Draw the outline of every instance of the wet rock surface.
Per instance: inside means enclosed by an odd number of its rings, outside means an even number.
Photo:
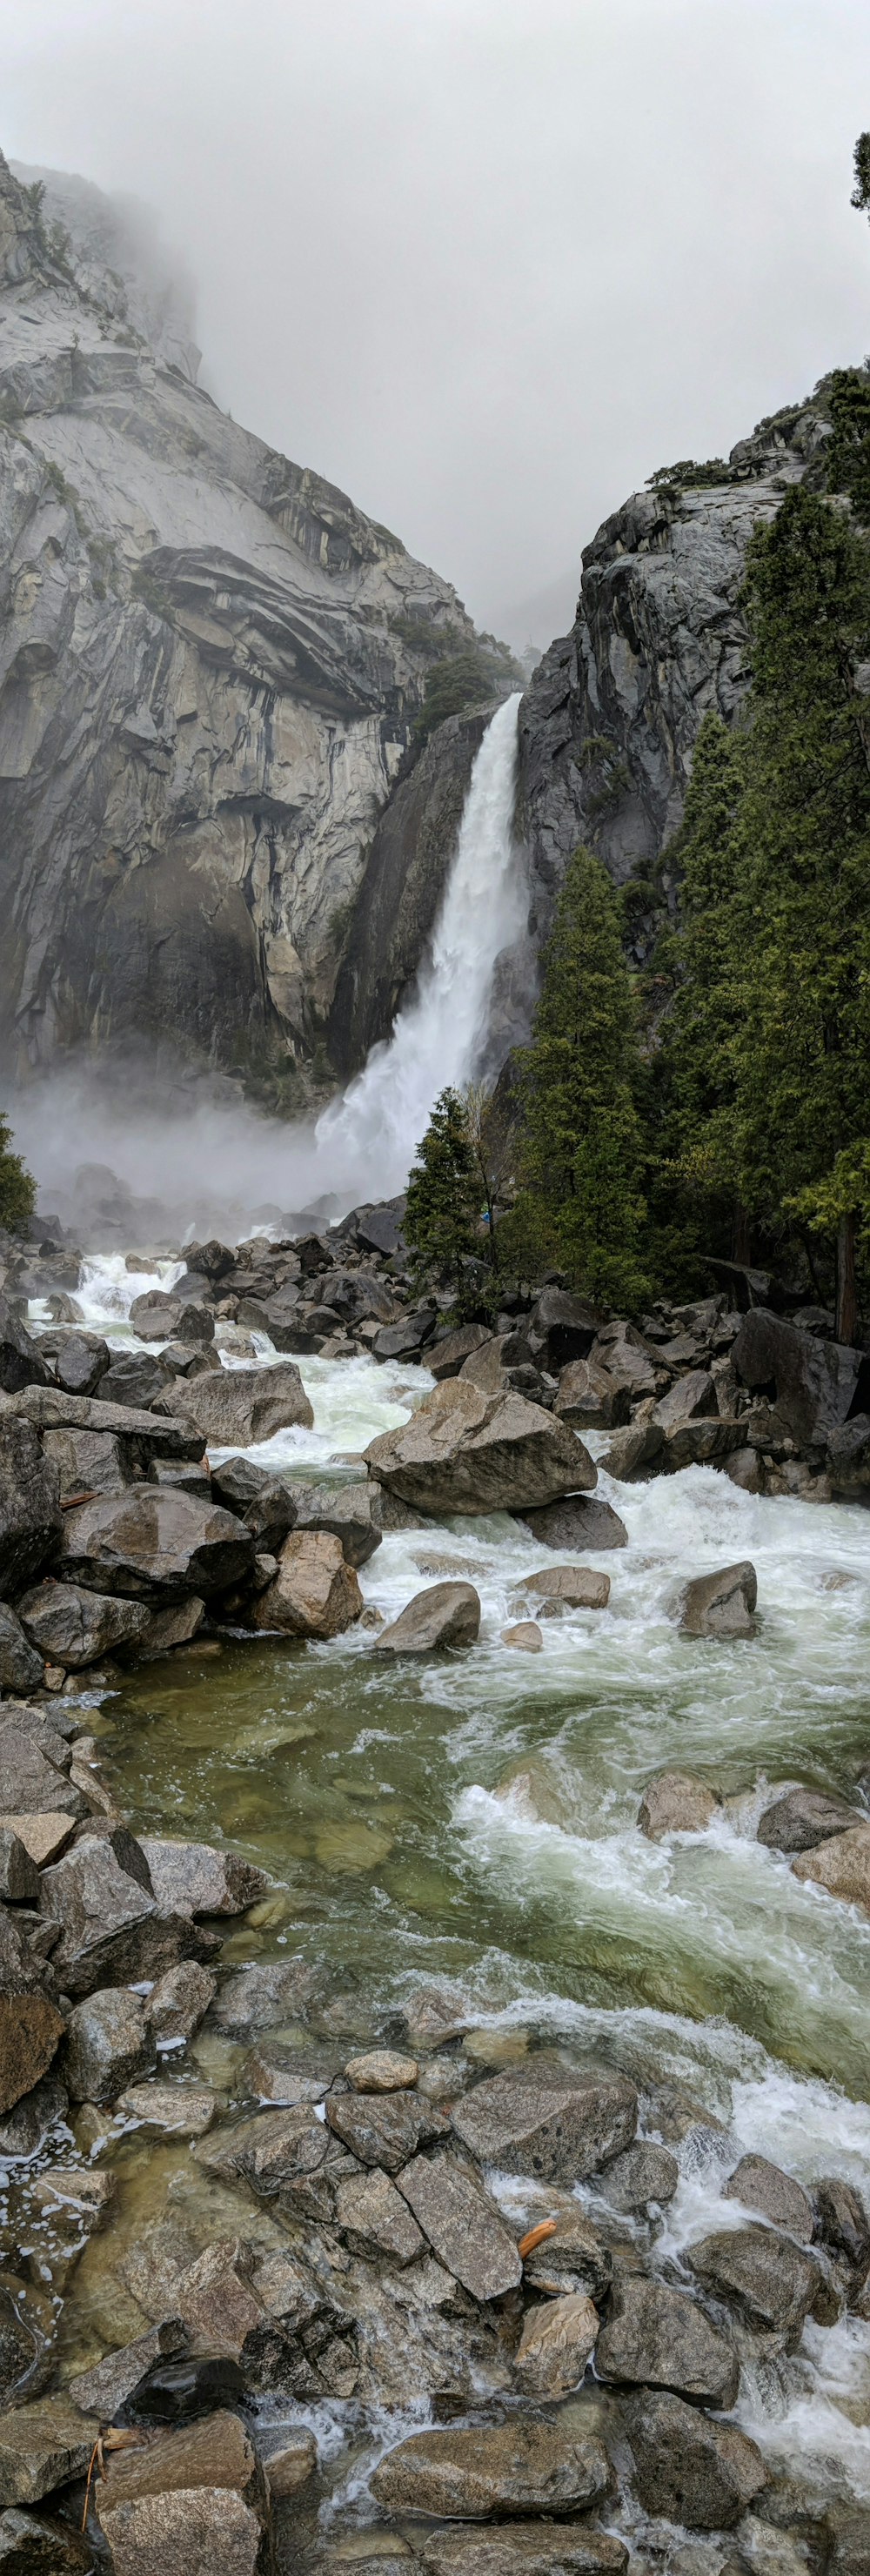
[[[598,2441],[573,2438],[557,2426],[515,2415],[502,2424],[475,2429],[438,2430],[411,2437],[387,2454],[370,2481],[377,2500],[393,2511],[462,2520],[488,2517],[495,2514],[579,2512],[590,2507],[606,2494],[613,2474],[605,2451]]]

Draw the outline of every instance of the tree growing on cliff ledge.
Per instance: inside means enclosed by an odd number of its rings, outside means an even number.
[[[425,1136],[416,1149],[416,1158],[409,1181],[403,1232],[415,1259],[414,1266],[418,1282],[435,1274],[454,1287],[458,1305],[463,1302],[465,1264],[480,1251],[478,1219],[480,1184],[474,1147],[465,1108],[456,1091],[447,1086],[436,1101]]]
[[[31,1216],[35,1204],[36,1186],[22,1159],[12,1148],[12,1135],[8,1119],[0,1112],[0,1226],[13,1232]]]
[[[635,1101],[639,1052],[631,979],[622,946],[619,903],[603,862],[582,845],[569,862],[543,964],[543,979],[531,1043],[518,1060],[518,1086],[521,1104],[520,1170],[523,1185],[513,1214],[501,1227],[502,1255],[533,1273],[551,1266],[563,1271],[592,1297],[631,1308],[647,1291],[638,1247],[646,1210],[640,1186],[642,1141]]]

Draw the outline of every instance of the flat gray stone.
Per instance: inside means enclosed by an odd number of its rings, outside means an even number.
[[[757,2446],[733,2424],[717,2423],[677,2396],[644,2394],[628,2408],[628,2431],[635,2462],[635,2489],[646,2512],[694,2530],[717,2531],[733,2528],[754,2498],[768,2483],[768,2474]]]
[[[496,2208],[473,2177],[449,2154],[429,2158],[418,2154],[399,2173],[397,2186],[441,2263],[478,2300],[497,2298],[520,2284],[523,2268],[515,2237]]]
[[[371,2259],[387,2258],[404,2266],[423,2250],[424,2237],[396,2185],[385,2172],[375,2170],[359,2176],[350,2175],[336,2184],[336,2224],[351,2250]]]
[[[637,2093],[627,2077],[607,2071],[573,2076],[550,2071],[536,2079],[532,2063],[527,2074],[502,2073],[476,2086],[453,2108],[452,2119],[456,2134],[479,2161],[548,2180],[579,2181],[633,2142],[637,2118]]]
[[[482,2427],[434,2429],[412,2436],[389,2451],[373,2473],[370,2484],[377,2501],[395,2513],[421,2514],[445,2520],[473,2521],[503,2514],[557,2514],[586,2511],[606,2493],[613,2479],[608,2457],[599,2441],[572,2435],[557,2422],[552,2425],[530,2415],[512,2414],[505,2422]]]
[[[615,2279],[610,2309],[595,2352],[598,2377],[622,2384],[656,2387],[726,2410],[735,2403],[739,2378],[738,2360],[733,2348],[691,2297],[656,2280],[626,2275]]]
[[[329,2096],[326,2106],[328,2126],[347,2148],[365,2164],[380,2167],[394,2175],[424,2145],[449,2132],[449,2117],[438,2107],[412,2091],[378,2095],[347,2094]]]

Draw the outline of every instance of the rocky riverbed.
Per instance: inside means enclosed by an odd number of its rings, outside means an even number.
[[[627,1326],[553,1290],[457,1337],[408,1295],[396,1209],[294,1245],[206,1246],[179,1260],[10,1250],[0,1326],[2,1448],[0,2153],[6,2178],[0,2320],[0,2565],[120,2571],[390,2568],[472,2576],[656,2566],[693,2576],[861,2570],[870,2552],[870,2152],[866,2005],[870,1915],[866,1656],[870,1522],[857,1502],[867,1444],[860,1354],[839,1354],[824,1315],[778,1316],[743,1277],[697,1308]]]

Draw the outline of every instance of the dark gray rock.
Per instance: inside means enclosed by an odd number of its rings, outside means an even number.
[[[599,2303],[607,2297],[613,2276],[613,2259],[609,2247],[602,2243],[588,2217],[575,2205],[557,2212],[555,2233],[532,2248],[523,2261],[523,2275],[526,2286],[549,2297],[560,2298],[582,2291]],[[624,2159],[616,2158],[613,2166],[616,2171]],[[606,2193],[607,2185],[604,2179],[601,2187]]]
[[[66,1580],[101,1593],[119,1594],[159,1604],[189,1593],[208,1598],[244,1581],[253,1568],[254,1542],[248,1530],[229,1513],[172,1489],[160,1490],[144,1483],[117,1497],[107,1497],[65,1513],[57,1559]]]
[[[93,2564],[88,2544],[83,2541],[66,2525],[12,2507],[0,2516],[0,2570],[3,2576],[88,2576]]]
[[[0,1388],[8,1394],[14,1394],[27,1385],[48,1383],[51,1373],[40,1353],[38,1345],[27,1331],[19,1313],[8,1297],[0,1293]]]
[[[558,1417],[573,1429],[612,1429],[628,1423],[632,1398],[628,1387],[617,1385],[608,1371],[592,1358],[572,1361],[561,1373],[555,1408]]]
[[[850,1413],[866,1410],[865,1391],[870,1398],[870,1358],[855,1346],[820,1340],[765,1309],[754,1308],[744,1317],[732,1351],[732,1366],[744,1385],[770,1396],[787,1431],[800,1446],[825,1446],[831,1434],[840,1430]]]
[[[357,1570],[367,1563],[381,1543],[382,1533],[374,1515],[378,1489],[374,1483],[294,1487],[293,1499],[296,1513],[295,1527],[331,1532],[339,1538],[346,1561]]]
[[[205,1448],[205,1437],[188,1418],[169,1419],[150,1410],[141,1411],[98,1397],[82,1397],[53,1386],[25,1388],[17,1398],[0,1399],[0,1422],[13,1414],[41,1432],[70,1429],[111,1434],[136,1443],[136,1455],[143,1457],[159,1456],[192,1460],[201,1459]]]
[[[628,1545],[628,1533],[624,1523],[612,1507],[598,1495],[570,1494],[551,1504],[516,1515],[541,1545],[555,1549],[568,1549],[582,1554]]]
[[[621,2211],[632,2212],[646,2209],[651,2202],[664,2206],[673,2198],[679,2179],[679,2165],[668,2149],[651,2142],[640,2141],[606,2166],[600,2187],[611,2207]]]
[[[53,1359],[54,1371],[58,1384],[68,1392],[89,1396],[96,1392],[109,1367],[110,1354],[108,1344],[102,1336],[73,1330],[67,1333],[42,1336],[42,1350]]]
[[[191,2037],[215,1998],[218,1983],[212,1972],[194,1961],[184,1961],[171,1968],[152,1986],[145,2005],[146,2019],[158,2045]]]
[[[109,2353],[94,2367],[68,2382],[68,2394],[83,2413],[96,2415],[102,2422],[112,2422],[156,2362],[164,2358],[175,2358],[187,2350],[188,2337],[180,2319],[170,2319],[153,2327],[134,2342]]]
[[[695,1637],[730,1637],[752,1635],[757,1597],[757,1579],[754,1566],[747,1560],[709,1574],[695,1578],[686,1585],[683,1596],[680,1625],[684,1634]]]
[[[715,2422],[674,2395],[637,2398],[628,2409],[628,2430],[635,2463],[635,2485],[640,2502],[648,2513],[699,2531],[732,2529],[769,2479],[758,2447],[734,2425]]]
[[[425,2240],[395,2184],[385,2172],[376,2169],[363,2175],[350,2175],[336,2185],[336,2226],[350,2250],[372,2260],[387,2259],[403,2266],[422,2252]]]
[[[0,1823],[0,1900],[6,1903],[31,1903],[38,1900],[40,1882],[38,1869],[18,1834],[8,1826]]]
[[[14,1598],[35,1577],[57,1543],[62,1524],[59,1497],[59,1480],[56,1467],[43,1457],[34,1428],[15,1414],[12,1400],[0,1401],[0,1599]]]
[[[414,2093],[400,2093],[380,2095],[330,2095],[325,2106],[330,2129],[362,2163],[380,2168],[393,2175],[422,2147],[449,2132],[449,2118],[440,2108]]]
[[[577,2513],[599,2502],[613,2482],[607,2454],[599,2441],[572,2434],[558,2422],[551,2425],[531,2415],[513,2414],[503,2422],[479,2427],[434,2429],[410,2437],[388,2452],[374,2472],[370,2484],[378,2502],[394,2513],[420,2514],[444,2520],[485,2520],[494,2515]]]
[[[544,1287],[529,1317],[527,1327],[529,1346],[540,1367],[552,1375],[558,1375],[569,1363],[587,1357],[603,1320],[601,1313],[584,1299],[556,1287]]]
[[[396,1358],[417,1359],[432,1337],[438,1319],[433,1308],[423,1308],[410,1313],[398,1322],[383,1327],[372,1343],[373,1356],[381,1360]]]
[[[472,766],[492,710],[478,710],[451,717],[431,734],[409,776],[399,781],[372,838],[346,951],[338,975],[330,1027],[331,1051],[340,1072],[345,1076],[363,1062],[371,1043],[391,1030],[405,990],[416,974],[436,916],[453,853]],[[398,1250],[397,1225],[375,1249]]]
[[[60,1480],[60,1492],[62,1503],[85,1494],[120,1493],[133,1480],[134,1462],[134,1444],[107,1432],[70,1429],[46,1430],[43,1441],[43,1455],[56,1465]]]
[[[499,2297],[519,2284],[523,2269],[516,2242],[504,2218],[484,2192],[475,2176],[448,2154],[432,2156],[414,2155],[399,2173],[397,2186],[440,2262],[478,2301]]]
[[[29,1640],[15,1611],[5,1601],[0,1601],[0,1690],[7,1693],[25,1693],[39,1688],[43,1680],[43,1657]]]
[[[111,1356],[109,1369],[102,1382],[103,1398],[119,1406],[128,1406],[137,1410],[147,1410],[172,1382],[174,1371],[162,1356],[146,1352],[119,1351]]]
[[[829,1435],[826,1451],[826,1465],[833,1495],[847,1500],[863,1498],[870,1487],[870,1414],[865,1410]]]
[[[436,1338],[429,1348],[426,1364],[437,1383],[459,1374],[468,1358],[487,1343],[491,1337],[486,1326],[476,1323],[469,1323]]]
[[[0,1773],[5,1813],[21,1816],[60,1813],[81,1820],[88,1812],[88,1802],[81,1790],[68,1780],[63,1758],[67,1751],[60,1738],[55,1737],[56,1753],[46,1752],[27,1727],[6,1717],[0,1704]],[[45,1737],[47,1741],[54,1730],[46,1728]]]
[[[533,2059],[526,2072],[504,2072],[474,2087],[452,2110],[453,2126],[460,2140],[481,2162],[550,2180],[572,2182],[586,2178],[599,2166],[632,2144],[637,2123],[637,2094],[629,2079],[610,2070],[576,2075],[549,2068],[536,2078]]]
[[[870,2219],[863,2198],[855,2187],[837,2177],[825,2177],[817,2183],[814,2195],[818,2233],[823,2243],[845,2258],[851,2268],[855,2288],[862,2285],[870,2272]]]
[[[132,1984],[155,1979],[183,1958],[208,1959],[215,1945],[213,1937],[197,1928],[188,1916],[161,1913],[143,1886],[121,1864],[108,1837],[87,1833],[52,1867],[41,1874],[41,1907],[48,1920],[61,1926],[59,1939],[52,1950],[53,1965],[66,1993],[75,1997],[88,1995],[112,1979]]]
[[[675,1431],[699,1416],[715,1415],[717,1410],[714,1380],[706,1370],[694,1369],[676,1379],[665,1395],[658,1400],[655,1409],[655,1418],[666,1433]]]
[[[762,2225],[712,2233],[689,2248],[686,2258],[692,2271],[714,2295],[734,2305],[753,2328],[798,2337],[821,2288],[819,2266],[810,2255],[772,2227]]]
[[[762,1814],[757,1829],[757,1839],[768,1847],[790,1853],[805,1851],[855,1827],[861,1821],[857,1811],[840,1798],[811,1790],[797,1788],[789,1791],[772,1803]]]
[[[656,2280],[626,2275],[614,2281],[611,2306],[596,2349],[596,2371],[601,2378],[622,2384],[653,2386],[726,2410],[735,2403],[739,2377],[737,2356],[730,2342],[708,2319],[695,2299]]]
[[[123,1986],[94,1992],[74,2008],[69,2020],[63,2072],[72,2100],[113,2104],[124,2089],[152,2071],[157,2060],[153,2035],[148,2025],[142,1999]]]
[[[134,1649],[145,1637],[150,1624],[150,1613],[142,1604],[46,1577],[35,1589],[26,1593],[19,1604],[22,1621],[34,1648],[38,1648],[40,1658],[71,1671],[80,1670],[120,1651]]]
[[[214,1500],[242,1521],[255,1540],[258,1551],[278,1556],[285,1538],[298,1522],[298,1493],[276,1474],[244,1456],[232,1456],[212,1468],[211,1483]]]
[[[782,2229],[802,2243],[810,2244],[814,2231],[814,2218],[812,2205],[807,2194],[795,2179],[761,2156],[749,2154],[743,2157],[723,2187],[723,2198],[734,2200],[757,2210],[776,2228]]]
[[[354,1213],[356,1241],[362,1250],[378,1254],[385,1258],[393,1258],[403,1255],[405,1248],[402,1226],[406,1210],[406,1196],[404,1192],[392,1200]],[[446,726],[441,736],[441,748],[446,740]],[[436,770],[440,780],[440,762]]]

